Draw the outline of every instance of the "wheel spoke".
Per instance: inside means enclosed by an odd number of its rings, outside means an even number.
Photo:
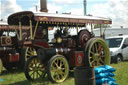
[[[35,70],[33,74],[33,79],[35,79]]]
[[[98,61],[104,64],[104,62],[100,57]]]
[[[92,46],[93,52],[95,52],[95,45]]]
[[[93,56],[95,53],[91,51],[92,52],[90,52]]]
[[[41,77],[41,75],[37,70],[37,75],[38,73],[39,77],[36,78],[39,78]]]
[[[38,63],[39,64],[37,59],[35,57],[34,62],[34,63],[37,68]]]
[[[31,67],[29,67],[29,71],[33,71],[33,68]]]
[[[93,59],[93,57],[89,57],[89,60]]]
[[[58,68],[58,63],[54,62],[53,64]]]
[[[32,52],[33,51],[32,48],[27,49],[30,50]]]
[[[95,51],[97,54],[97,49],[98,51],[97,46],[95,42],[94,46],[95,44]]]
[[[30,75],[32,78],[33,73],[34,75],[34,70]],[[30,72],[29,71],[29,73],[30,73]]]
[[[55,69],[51,70],[51,72],[57,72],[58,70],[59,69]]]
[[[90,56],[91,57],[94,59],[96,59],[95,53],[94,55]]]
[[[96,61],[94,60],[90,62],[92,63],[90,64],[92,64]]]
[[[60,78],[58,74],[57,77],[58,81]]]
[[[65,68],[61,68],[62,71],[66,69]]]
[[[33,55],[33,52],[31,51],[27,51],[27,54]]]
[[[36,76],[35,78],[37,79],[38,77],[38,72],[37,71],[35,72]]]
[[[31,55],[29,54],[27,54],[25,55],[31,57]]]
[[[57,66],[59,66],[59,59],[55,60],[57,61],[56,64],[57,62]]]
[[[63,61],[60,61],[60,67],[64,66],[64,65]]]
[[[100,65],[99,61],[96,61],[98,67]]]

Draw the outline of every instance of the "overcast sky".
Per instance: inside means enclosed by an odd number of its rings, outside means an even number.
[[[87,0],[87,14],[90,14],[94,16],[98,16],[111,18],[113,22],[112,26],[115,27],[121,27],[119,26],[127,27],[128,29],[128,0]],[[23,10],[30,11],[35,11],[36,9],[35,10],[35,5],[39,6],[38,7],[38,10],[40,10],[39,5],[40,5],[39,2],[41,0],[0,0],[0,19],[1,17],[5,19],[8,18],[6,17],[13,13],[20,11],[25,11]],[[50,13],[55,13],[57,11],[60,13],[70,12],[75,15],[81,15],[85,14],[83,12],[83,0],[47,0],[48,5],[48,9]],[[1,3],[2,1],[2,5]],[[1,14],[2,12],[2,16]]]

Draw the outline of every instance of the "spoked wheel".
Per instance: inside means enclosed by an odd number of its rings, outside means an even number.
[[[25,70],[24,68],[25,72],[25,75],[28,80],[35,80],[40,78],[44,78],[45,74],[46,74],[45,65],[44,64],[40,64],[40,60],[35,56],[31,56],[33,57],[30,57],[27,61],[25,65]]]
[[[47,68],[48,72],[47,70],[48,74],[48,77],[52,82],[57,83],[64,82],[62,81],[66,80],[67,76],[68,78],[69,72],[69,65],[65,57],[61,55],[56,55],[54,56],[49,60],[48,65],[48,70]]]
[[[27,47],[25,51],[25,62],[29,57],[33,56],[37,56],[36,50],[34,48],[28,47]]]
[[[107,45],[103,39],[99,38],[94,38],[90,39],[87,43],[85,50],[85,65],[93,67],[91,66],[97,66],[106,64],[110,64],[110,54],[109,49]]]
[[[20,54],[20,64],[22,65],[18,65],[20,66],[18,67],[22,69],[24,67],[25,63],[28,59],[28,58],[33,56],[37,56],[36,50],[34,48],[28,47],[26,48],[22,48]]]
[[[1,58],[0,59],[0,75],[3,69],[3,64]]]

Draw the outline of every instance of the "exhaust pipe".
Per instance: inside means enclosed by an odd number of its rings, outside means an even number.
[[[40,12],[48,12],[47,5],[47,0],[40,0],[40,8],[41,6]]]

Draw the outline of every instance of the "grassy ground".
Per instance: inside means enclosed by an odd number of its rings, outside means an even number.
[[[124,62],[117,64],[113,64],[112,66],[116,69],[116,73],[115,71],[116,76],[114,77],[117,81],[118,85],[128,85],[128,62]]]
[[[38,80],[34,82],[27,81],[27,79],[25,77],[23,72],[16,71],[14,72],[10,72],[4,71],[0,76],[0,78],[4,80],[5,81],[0,82],[0,85],[74,85],[74,81],[75,83],[74,79],[73,74],[72,72],[69,77],[65,82],[58,84],[54,84],[50,82],[49,81],[47,77],[43,80]],[[110,65],[116,69],[115,75],[116,73],[116,76],[114,77],[117,81],[116,82],[120,85],[128,85],[127,80],[128,82],[128,71],[127,66],[128,68],[128,62],[121,62],[123,63],[116,64],[112,64]]]

